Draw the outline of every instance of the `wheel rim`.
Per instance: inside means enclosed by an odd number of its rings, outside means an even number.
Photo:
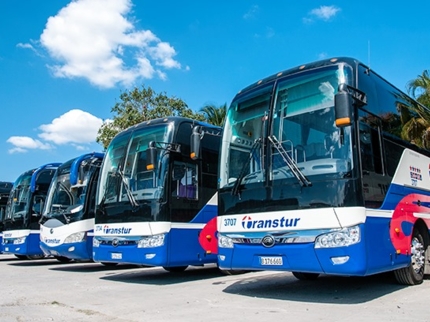
[[[412,267],[416,273],[418,273],[423,269],[425,262],[425,252],[423,243],[416,237],[415,236],[412,240],[411,247],[411,263]]]

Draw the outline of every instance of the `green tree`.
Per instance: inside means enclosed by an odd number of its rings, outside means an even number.
[[[207,122],[214,125],[221,126],[224,124],[225,116],[226,118],[227,109],[227,105],[226,103],[218,107],[212,104],[210,104],[203,106],[200,110],[200,112],[204,114]]]
[[[106,149],[114,136],[131,126],[148,120],[170,116],[179,116],[186,117],[197,120],[204,121],[205,119],[204,115],[200,113],[196,113],[191,110],[184,101],[173,96],[169,97],[165,92],[157,93],[149,87],[142,86],[140,89],[136,87],[131,90],[127,90],[121,93],[119,99],[121,100],[115,104],[111,111],[114,115],[112,120],[104,121],[98,132],[96,141]]]
[[[430,79],[429,70],[424,70],[422,74],[420,75],[415,79],[411,80],[407,85],[408,90],[410,95],[415,98],[418,102],[428,107],[430,107]]]

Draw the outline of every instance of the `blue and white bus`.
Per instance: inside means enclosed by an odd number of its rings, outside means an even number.
[[[412,285],[421,283],[425,274],[430,274],[429,247],[430,201],[430,110],[416,102],[359,61],[351,58],[333,58],[289,69],[264,79],[240,91],[233,100],[227,114],[220,153],[220,178],[218,196],[218,256],[220,268],[228,270],[278,270],[291,271],[298,279],[315,279],[321,274],[360,276],[393,271],[399,283]]]
[[[189,265],[200,266],[209,263],[216,263],[216,255],[205,251],[199,243],[199,234],[206,223],[216,216],[217,167],[221,128],[182,117],[168,117],[144,122],[128,129],[116,136],[109,145],[102,166],[98,188],[93,245],[93,259],[104,264],[126,263],[149,266],[161,266],[170,271],[184,271]],[[197,152],[190,148],[192,137],[200,141],[200,148]]]
[[[39,245],[40,235],[40,229],[39,220],[40,220],[49,186],[57,168],[62,163],[51,163],[25,172],[18,177],[14,183],[8,200],[4,221],[3,242],[2,244],[4,253],[10,253],[21,259],[32,259],[43,258],[44,254]]]
[[[5,212],[6,206],[13,184],[14,183],[8,182],[2,182],[4,181],[0,182],[0,245],[2,244],[3,234],[4,225],[3,223]],[[2,251],[2,247],[0,247],[0,254]]]
[[[95,210],[95,200],[99,171],[105,153],[99,153],[95,152],[85,154],[64,163],[59,167],[52,181],[48,194],[42,217],[40,221],[40,246],[45,254],[52,256],[62,262],[68,262],[72,260],[81,261],[85,261],[92,260],[92,245]]]

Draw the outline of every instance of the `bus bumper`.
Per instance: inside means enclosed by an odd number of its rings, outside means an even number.
[[[219,248],[218,261],[220,268],[224,270],[272,270],[304,272],[326,274],[354,276],[366,276],[367,266],[366,252],[363,241],[360,243],[346,247],[328,248],[323,248],[315,249],[313,243],[305,244],[299,244],[277,245],[271,248],[267,248],[261,245],[245,245],[235,244],[233,248]]]
[[[40,243],[40,247],[45,254],[48,255],[65,257],[70,259],[79,260],[92,260],[92,237],[87,237],[87,240],[77,243],[63,244],[56,246],[49,246],[45,243],[41,241]]]

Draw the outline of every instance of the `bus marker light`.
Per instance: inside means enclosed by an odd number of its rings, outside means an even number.
[[[206,235],[206,239],[209,241],[213,240],[212,239],[212,236],[210,235]]]
[[[147,170],[154,170],[154,164],[149,164],[146,166]]]
[[[147,259],[152,259],[157,255],[155,254],[146,254],[145,257]]]
[[[197,153],[193,152],[191,153],[190,154],[190,158],[194,160],[196,159],[196,154]]]
[[[345,118],[340,118],[336,119],[335,124],[337,125],[335,126],[339,126],[350,125],[351,123],[351,121],[349,117],[343,117]]]
[[[399,234],[400,230],[399,228],[396,228],[394,229],[397,234]]]
[[[400,254],[401,252],[400,248],[399,250],[398,248],[396,251],[397,254]]]
[[[206,254],[211,254],[212,253],[211,250],[208,250],[207,249]]]

